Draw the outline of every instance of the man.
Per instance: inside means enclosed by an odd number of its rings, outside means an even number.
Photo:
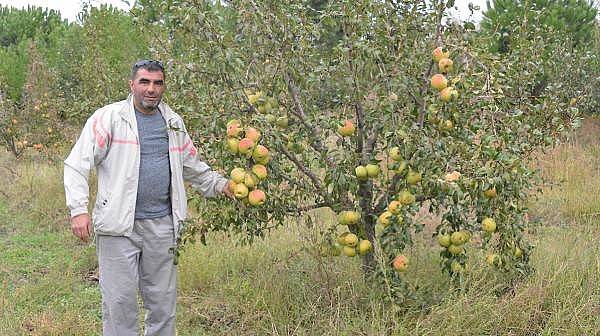
[[[71,213],[72,232],[84,242],[90,238],[91,222],[88,213],[88,178],[90,169],[97,168],[98,191],[93,212],[103,309],[103,332],[105,336],[137,335],[138,314],[137,293],[138,287],[146,310],[145,323],[145,335],[175,335],[176,273],[172,250],[179,232],[179,223],[187,217],[187,199],[184,187],[184,180],[191,182],[192,186],[209,198],[223,193],[229,197],[234,197],[227,185],[227,180],[198,159],[196,150],[180,116],[174,113],[161,99],[165,89],[164,68],[160,62],[144,60],[134,64],[129,82],[131,93],[127,99],[101,108],[88,119],[78,140],[64,163],[64,180],[67,204]]]

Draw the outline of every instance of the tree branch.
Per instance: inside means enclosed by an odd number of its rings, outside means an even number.
[[[296,167],[300,169],[311,181],[318,193],[326,199],[325,195],[323,194],[323,190],[321,182],[314,172],[313,172],[288,151],[285,147],[281,146],[280,149],[281,153],[294,163]]]
[[[364,111],[361,104],[355,102],[355,107],[357,123],[358,131],[357,142],[357,146],[356,153],[361,154],[361,163],[365,163],[363,152],[364,148],[365,126],[364,115]]]
[[[378,133],[377,132],[373,132],[367,139],[364,149],[363,156],[363,160],[368,161],[371,156],[374,150],[376,142],[377,142]]]
[[[311,134],[311,138],[310,144],[313,149],[319,153],[324,157],[329,167],[333,167],[335,164],[334,160],[328,156],[327,150],[321,141],[322,134],[322,130],[318,127],[314,125],[310,124],[304,111],[301,102],[300,104],[298,89],[295,85],[289,73],[285,73],[285,78],[288,85],[288,88],[291,94],[294,105],[294,109],[292,109],[292,114],[296,116],[300,121],[306,130],[308,130]]]

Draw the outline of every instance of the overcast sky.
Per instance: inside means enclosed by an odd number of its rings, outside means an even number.
[[[74,22],[82,6],[82,0],[0,0],[0,4],[21,8],[30,5],[47,8],[59,10],[62,17],[67,19],[71,22]],[[455,17],[462,20],[466,20],[469,16],[468,4],[472,3],[481,7],[482,8],[476,12],[472,19],[478,22],[481,18],[481,12],[486,9],[486,0],[455,0],[455,9],[450,11],[450,14]],[[92,5],[96,6],[100,4],[111,4],[116,7],[127,11],[132,7],[122,0],[92,0]],[[128,1],[133,4],[135,0]]]
[[[27,7],[28,5],[52,9],[60,11],[62,18],[66,18],[70,22],[75,22],[77,15],[81,10],[83,1],[81,0],[0,0],[0,4],[20,8]],[[97,6],[101,4],[111,4],[115,7],[128,11],[131,7],[121,0],[92,0],[91,2],[93,6]],[[133,0],[129,1],[133,4]]]

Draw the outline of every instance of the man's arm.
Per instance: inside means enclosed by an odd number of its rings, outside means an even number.
[[[96,112],[86,123],[81,134],[64,163],[64,182],[66,202],[71,214],[71,225],[73,233],[82,240],[87,241],[91,232],[91,222],[88,213],[89,185],[88,180],[91,169],[102,161],[106,154],[109,146],[110,135],[108,134],[106,125],[102,125],[102,121]]]
[[[217,172],[212,170],[207,164],[199,159],[197,155],[197,151],[190,137],[186,134],[185,144],[187,144],[186,148],[183,154],[184,158],[183,163],[183,176],[184,180],[191,182],[193,188],[201,192],[206,197],[214,197],[220,194],[224,194],[230,198],[234,198],[234,196],[228,185],[228,179]]]

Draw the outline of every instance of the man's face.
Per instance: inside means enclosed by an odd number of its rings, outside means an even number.
[[[150,113],[157,107],[160,102],[165,89],[164,76],[163,72],[159,71],[149,71],[143,68],[138,70],[134,79],[129,81],[131,91],[134,97],[134,104],[141,112]]]

